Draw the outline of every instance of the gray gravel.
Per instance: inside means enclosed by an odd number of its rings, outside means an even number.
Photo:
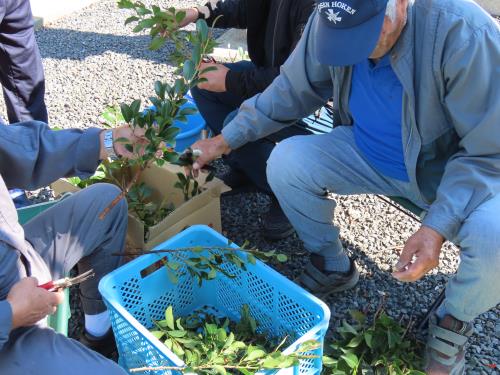
[[[37,37],[44,63],[47,85],[46,99],[51,125],[63,128],[95,126],[99,124],[99,115],[107,105],[139,98],[146,100],[152,91],[153,82],[158,79],[170,79],[173,69],[166,59],[170,46],[156,52],[147,51],[148,36],[134,34],[122,24],[128,13],[117,9],[113,1],[105,0],[64,18],[37,32]],[[367,196],[339,197],[336,221],[342,228],[341,236],[350,253],[356,257],[361,273],[361,281],[356,289],[328,298],[327,302],[332,311],[332,331],[352,308],[374,312],[384,294],[389,314],[407,323],[411,318],[418,320],[437,296],[448,278],[457,270],[458,251],[449,244],[442,253],[439,268],[418,282],[410,284],[398,283],[388,272],[397,259],[397,249],[419,225],[375,197]],[[300,241],[295,235],[281,242],[269,243],[259,236],[259,217],[267,210],[268,198],[259,194],[247,194],[223,198],[222,203],[224,233],[239,244],[247,239],[263,250],[277,249],[290,255],[291,259],[286,267],[278,266],[280,271],[290,277],[297,276],[306,259],[306,253]],[[499,374],[486,365],[493,364],[500,365],[500,310],[498,306],[475,320],[476,331],[468,351],[468,374]],[[81,324],[81,313],[76,306],[69,334],[75,338]],[[179,0],[171,0],[166,3],[177,7],[188,6],[193,2]],[[49,192],[43,189],[38,199],[47,199]],[[0,115],[5,116],[5,106],[0,102]]]

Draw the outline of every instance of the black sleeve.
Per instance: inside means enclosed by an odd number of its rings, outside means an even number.
[[[197,8],[200,14],[200,18],[205,19],[210,27],[215,23],[215,27],[220,28],[232,28],[247,29],[247,1],[253,1],[251,0],[210,0],[203,6],[198,6]]]
[[[257,68],[241,71],[229,71],[226,76],[226,91],[240,97],[245,100],[265,90],[280,73],[280,67],[269,67],[267,68]]]
[[[295,29],[293,35],[292,47],[292,51],[298,43],[302,35],[306,25],[314,9],[315,5],[315,1],[308,0],[299,1],[296,8],[295,17]]]

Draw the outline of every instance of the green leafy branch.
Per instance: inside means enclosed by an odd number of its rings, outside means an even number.
[[[129,211],[131,212],[144,223],[145,231],[145,236],[147,236],[148,230],[151,227],[159,223],[172,212],[175,210],[173,204],[164,200],[158,204],[151,201],[152,189],[144,183],[138,183],[131,188],[127,197]]]
[[[141,1],[120,0],[118,4],[119,8],[133,10],[137,14],[126,19],[126,24],[137,23],[133,32],[148,30],[152,38],[150,48],[157,49],[169,39],[173,41],[176,47],[170,58],[174,60],[178,67],[176,71],[177,77],[172,85],[165,82],[157,81],[154,85],[155,96],[149,98],[155,109],[143,109],[140,100],[133,100],[130,104],[124,103],[120,104],[121,117],[135,131],[140,128],[139,133],[145,142],[133,142],[125,137],[114,141],[123,144],[126,150],[135,156],[131,159],[126,161],[129,167],[137,167],[134,174],[126,186],[122,186],[122,191],[99,216],[102,220],[107,214],[122,198],[126,196],[138,181],[143,170],[153,163],[160,166],[167,162],[176,162],[180,156],[173,149],[179,129],[172,125],[177,121],[187,123],[187,116],[195,114],[198,110],[188,107],[182,107],[188,102],[185,98],[187,91],[205,80],[199,75],[214,68],[201,69],[202,57],[211,52],[216,44],[205,21],[201,20],[196,21],[196,31],[186,33],[179,31],[179,25],[185,17],[185,11],[176,11],[174,7],[162,11],[158,6],[146,7]],[[199,190],[197,186],[196,189],[187,188],[187,197],[194,192],[198,194]],[[108,120],[113,121],[112,115]]]
[[[247,264],[255,265],[257,259],[266,262],[273,260],[283,263],[289,260],[285,254],[277,253],[273,250],[264,252],[254,248],[248,248],[249,244],[246,241],[241,248],[214,246],[207,247],[199,246],[170,249],[144,250],[129,250],[123,253],[116,253],[112,255],[134,257],[146,254],[169,254],[161,259],[162,264],[166,267],[168,276],[171,282],[176,284],[181,276],[188,274],[196,280],[201,287],[203,281],[209,281],[215,279],[219,272],[229,278],[234,278],[237,276],[227,271],[227,265],[232,265],[240,270],[247,271]],[[185,255],[191,252],[193,255],[187,256]]]
[[[372,323],[368,323],[365,315],[359,311],[350,311],[354,322],[351,326],[345,319],[337,331],[340,335],[340,339],[335,341],[329,347],[329,356],[323,356],[324,374],[341,375],[355,375],[368,373],[384,375],[426,375],[422,372],[415,369],[421,366],[421,359],[417,353],[419,346],[415,341],[406,338],[408,328],[402,327],[400,323],[390,318],[383,310],[379,308]]]
[[[276,345],[276,339],[269,339],[264,333],[258,333],[257,328],[258,324],[251,315],[248,305],[242,305],[241,318],[238,323],[232,322],[226,318],[222,319],[203,311],[196,311],[192,314],[184,318],[175,318],[171,306],[166,309],[164,320],[154,322],[153,335],[184,362],[186,366],[167,366],[135,368],[129,371],[134,372],[176,370],[184,373],[213,374],[226,375],[228,371],[233,372],[237,371],[244,375],[251,375],[263,369],[280,369],[298,365],[301,359],[318,358],[307,353],[319,348],[320,344],[314,340],[303,343],[297,350],[289,354],[284,354],[280,350],[287,340],[283,339]]]

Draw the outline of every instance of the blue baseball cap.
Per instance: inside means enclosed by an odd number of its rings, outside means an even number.
[[[324,1],[318,0],[316,10],[318,14],[313,28],[315,44],[315,54],[319,62],[326,65],[339,66],[353,65],[369,57],[375,48],[381,32],[388,0],[356,0]]]

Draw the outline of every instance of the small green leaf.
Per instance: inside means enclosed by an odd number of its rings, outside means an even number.
[[[343,355],[341,355],[342,360],[343,358],[344,360],[350,368],[354,368],[358,365],[359,361],[358,357],[353,353],[347,353]]]
[[[217,274],[217,271],[215,269],[211,269],[207,276],[208,281],[209,280],[212,280],[216,278]]]
[[[183,67],[183,76],[187,81],[191,80],[194,74],[195,68],[193,62],[190,60],[186,60]]]
[[[357,330],[344,320],[342,323],[342,327],[345,331],[353,334],[356,335],[358,334]]]
[[[266,356],[266,352],[263,350],[259,349],[255,349],[251,351],[250,352],[245,358],[246,361],[250,361],[265,357]]]
[[[347,345],[347,347],[351,348],[355,348],[359,346],[363,341],[364,337],[361,335],[357,336],[355,336]]]
[[[368,331],[364,333],[364,338],[367,345],[371,350],[372,347],[372,342],[373,336],[371,332]]]
[[[255,265],[256,263],[256,259],[254,255],[249,253],[247,255],[247,260],[250,264]]]
[[[286,262],[288,259],[288,257],[284,254],[277,254],[276,257],[277,260],[282,263]]]
[[[180,111],[180,115],[193,115],[198,113],[198,110],[194,107],[188,107],[184,108]]]
[[[160,331],[151,331],[152,335],[158,339],[161,339],[165,334],[164,332]]]
[[[183,21],[186,16],[186,12],[181,10],[182,11],[178,11],[175,15],[176,22],[179,24]]]
[[[135,16],[131,16],[126,19],[124,24],[127,25],[132,22],[138,21],[139,19],[139,17]]]
[[[168,267],[167,270],[167,275],[169,279],[172,284],[178,284],[178,277],[175,272],[172,272]]]
[[[121,103],[120,106],[121,112],[124,118],[125,122],[130,123],[132,119],[132,112],[130,108],[127,104],[123,103]]]
[[[133,9],[134,7],[134,5],[132,1],[128,0],[119,0],[118,3],[119,10],[120,9]]]
[[[338,362],[332,358],[327,356],[323,356],[322,358],[322,362],[325,367],[330,367],[336,364]]]
[[[166,43],[166,39],[165,38],[160,36],[155,36],[157,37],[153,38],[151,42],[150,41],[149,49],[153,51],[160,49]]]
[[[196,28],[199,33],[200,34],[202,43],[204,43],[207,41],[208,37],[208,28],[207,24],[205,20],[199,19],[196,23]]]
[[[171,337],[178,338],[182,338],[186,336],[187,335],[187,331],[181,330],[171,330],[167,332]]]
[[[165,314],[165,320],[167,324],[167,325],[171,330],[175,330],[175,328],[173,310],[172,306],[170,306],[166,309]]]
[[[140,7],[136,9],[137,14],[141,15],[142,16],[147,15],[152,13],[151,10],[148,9],[144,7]]]

